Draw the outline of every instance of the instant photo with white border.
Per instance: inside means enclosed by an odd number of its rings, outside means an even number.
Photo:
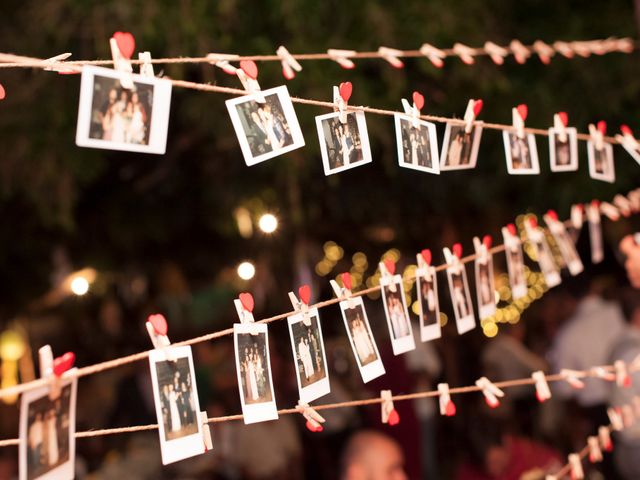
[[[459,265],[450,266],[447,270],[447,274],[451,300],[454,312],[458,334],[463,334],[475,328],[476,324],[470,293],[466,271],[464,264],[460,263]],[[460,285],[454,285],[455,280],[459,281]]]
[[[76,139],[77,146],[112,150],[159,154],[165,154],[171,101],[172,84],[169,80],[119,72],[115,70],[91,66],[83,66],[82,73]],[[134,90],[123,89],[119,80],[129,75],[133,79]],[[133,93],[138,93],[138,102],[133,103]],[[93,104],[100,99],[96,96],[104,96],[100,105]],[[115,98],[110,98],[114,90],[116,94]],[[132,98],[122,99],[123,94]],[[146,98],[139,98],[143,92]],[[102,85],[106,81],[110,86]],[[105,97],[103,87],[107,91]],[[145,111],[150,107],[150,112]]]
[[[524,264],[524,260],[521,243],[519,242],[516,244],[512,244],[506,245],[505,251],[505,255],[507,263],[512,298],[514,301],[525,296],[528,290],[525,273]]]
[[[158,424],[162,460],[163,466],[168,464],[204,453],[205,449],[200,418],[200,409],[191,346],[174,347],[170,346],[164,349],[155,349],[150,351],[149,358],[154,401]],[[173,375],[168,379],[159,369],[172,371]],[[188,420],[183,424],[183,412]],[[170,431],[166,428],[165,421],[170,425]]]
[[[600,212],[598,207],[587,205],[587,216],[589,228],[589,232],[591,256],[591,260],[593,264],[597,264],[603,261],[604,257],[603,240],[602,228]]]
[[[525,140],[518,137],[516,132],[504,130],[503,133],[503,138],[506,162],[508,173],[512,175],[524,175],[539,174],[540,172],[539,160],[537,150],[535,135],[531,133],[525,134]],[[511,149],[511,142],[513,138],[517,142],[525,141],[528,149],[527,154],[530,162],[530,166],[514,166],[514,161]]]
[[[495,292],[495,283],[493,263],[493,255],[488,252],[486,262],[482,262],[480,258],[476,258],[474,265],[476,288],[476,293],[478,305],[479,317],[481,320],[491,316],[496,313]],[[486,279],[482,276],[483,270],[486,271]]]
[[[64,373],[60,381],[60,396],[52,401],[49,397],[50,384],[22,393],[20,411],[19,480],[72,480],[75,476],[75,437],[76,419],[77,377],[72,377],[77,369],[72,369]],[[49,456],[48,465],[54,465],[43,472],[33,471],[32,460],[35,456],[36,462],[41,463],[45,450]],[[56,438],[49,436],[49,444],[45,447],[43,443],[45,439],[45,429],[49,430],[52,425]],[[57,412],[56,402],[60,402],[61,411]],[[61,438],[60,434],[66,427],[67,431]],[[63,414],[66,409],[66,420]],[[35,414],[35,420],[30,420]],[[46,419],[49,414],[54,415]]]
[[[576,276],[584,270],[584,267],[580,257],[577,251],[574,243],[571,239],[564,225],[560,221],[558,226],[554,228],[549,228],[550,232],[557,244],[561,255],[564,260],[567,267],[572,276]]]
[[[325,176],[337,173],[372,162],[372,158],[369,141],[365,115],[362,111],[346,112],[347,123],[343,124],[339,119],[341,113],[337,112],[315,116]],[[357,138],[355,140],[350,131],[355,126]],[[353,156],[354,152],[356,157],[354,162]],[[357,158],[360,154],[362,158]],[[347,129],[349,133],[345,133]]]
[[[578,170],[578,155],[577,132],[576,127],[571,127],[565,128],[567,138],[567,142],[556,142],[556,138],[560,139],[560,131],[553,127],[548,129],[550,160],[550,169],[554,172],[565,172]],[[559,148],[562,147],[566,148],[566,153],[568,156],[568,162],[564,164],[559,163]]]
[[[362,298],[358,296],[340,302],[339,304],[344,323],[355,358],[364,383],[366,383],[380,376],[385,374],[385,369],[380,356],[375,339],[372,333],[364,304]],[[358,320],[358,325],[352,325],[349,317],[352,311],[356,318],[353,320]],[[368,355],[362,360],[359,353],[367,353]],[[362,315],[362,319],[358,314],[358,310]]]
[[[271,369],[267,325],[256,323],[236,323],[234,326],[234,346],[238,385],[244,420],[245,424],[255,423],[277,419],[278,415],[273,386],[273,378]],[[239,336],[248,335],[255,338],[261,345],[256,345],[264,349],[265,355],[264,364],[260,366],[268,374],[268,381],[263,386],[266,390],[264,395],[269,400],[253,403],[248,403],[245,399],[245,394],[248,394],[250,388],[254,388],[259,396],[259,388],[257,379],[254,375],[253,383],[256,385],[247,386],[247,393],[243,387],[240,354],[244,355],[244,352],[239,351]],[[245,373],[245,377],[253,373],[248,370]],[[260,362],[264,359],[259,358]]]
[[[440,167],[438,155],[437,133],[435,124],[424,120],[418,120],[418,126],[413,128],[413,118],[409,115],[397,113],[394,116],[399,166],[429,173],[440,174]],[[408,144],[406,148],[404,132],[409,129],[409,134],[405,137]],[[426,165],[425,156],[432,166]],[[420,136],[424,141],[418,142]],[[412,141],[412,133],[415,138]],[[410,161],[406,161],[408,156]]]
[[[251,94],[227,100],[226,105],[246,163],[251,166],[302,147],[306,144],[287,88],[284,85],[259,92],[265,99],[264,103],[257,102],[255,96]]]
[[[609,143],[603,143],[603,148],[599,153],[605,157],[599,159],[602,160],[602,169],[596,168],[596,151],[594,143],[588,140],[587,145],[590,178],[611,183],[615,183],[615,168],[613,154],[613,146]]]
[[[386,317],[394,355],[398,355],[406,352],[415,349],[415,343],[413,335],[413,331],[406,303],[405,294],[401,275],[383,275],[380,280],[384,309]]]
[[[288,317],[288,323],[300,400],[305,403],[309,403],[329,393],[330,387],[326,354],[319,315],[318,311],[315,307]],[[297,342],[295,330],[307,331],[307,338],[302,338]],[[307,327],[305,321],[306,317],[310,323]],[[303,375],[307,384],[303,385]],[[313,373],[307,377],[308,371]],[[309,380],[316,376],[316,380]]]
[[[472,169],[476,167],[479,147],[483,129],[482,122],[475,122],[471,132],[465,133],[465,124],[455,124],[447,123],[444,135],[440,160],[440,171]],[[466,157],[468,152],[468,161],[461,162],[463,156]],[[454,144],[456,139],[460,140]]]
[[[530,243],[532,244],[536,252],[537,262],[545,279],[546,284],[550,288],[557,286],[561,283],[561,278],[559,270],[554,260],[549,246],[542,232],[539,232],[540,236],[535,239],[529,238]]]
[[[437,282],[437,275],[434,266],[427,266],[427,268],[416,269],[416,280],[417,296],[419,307],[420,333],[422,342],[426,342],[441,337],[440,312]],[[426,285],[430,286],[429,287],[426,294],[426,299],[422,287]],[[427,324],[427,320],[432,320],[428,323]]]

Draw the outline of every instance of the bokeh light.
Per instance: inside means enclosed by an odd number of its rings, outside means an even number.
[[[250,280],[254,277],[255,273],[255,266],[250,261],[245,261],[240,264],[237,269],[237,274],[241,279],[246,281]]]

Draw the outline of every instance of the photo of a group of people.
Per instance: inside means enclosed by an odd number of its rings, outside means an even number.
[[[383,277],[381,280],[383,303],[392,344],[394,354],[398,355],[414,349],[415,345],[411,323],[407,308],[401,275],[395,275],[390,277]]]
[[[75,451],[75,405],[77,380],[64,382],[57,397],[51,399],[49,395],[50,389],[46,387],[23,394],[20,416],[21,441],[20,448],[20,480],[50,479],[73,479]]]
[[[459,334],[465,333],[475,327],[475,319],[468,283],[466,272],[463,264],[454,266],[448,268],[447,273],[451,298],[453,308],[456,321],[457,329]]]
[[[476,259],[475,266],[476,289],[478,305],[479,317],[481,320],[494,314],[496,310],[495,291],[495,282],[493,268],[493,258],[491,254],[488,254],[485,262],[481,258]]]
[[[578,169],[577,129],[573,127],[564,128],[564,133],[561,133],[555,128],[548,129],[549,135],[550,167],[553,172],[561,172],[574,171]]]
[[[568,270],[573,276],[577,275],[583,271],[584,267],[576,249],[575,245],[568,232],[562,223],[558,222],[558,224],[550,227],[549,229],[556,243]]]
[[[364,112],[350,112],[346,114],[346,123],[340,122],[340,112],[315,117],[319,137],[325,175],[333,174],[368,163],[372,160]]]
[[[519,242],[515,242],[505,242],[506,248],[505,254],[506,256],[512,298],[514,301],[525,296],[527,292],[527,286],[524,267],[524,262],[521,243]]]
[[[440,158],[440,171],[451,170],[471,169],[476,167],[479,146],[483,128],[480,124],[475,124],[469,133],[464,125],[455,125],[448,123],[445,130],[442,152]]]
[[[533,246],[536,254],[536,258],[539,265],[540,269],[544,276],[548,287],[551,288],[560,284],[561,282],[561,277],[557,266],[554,260],[549,246],[542,232],[538,232],[533,235],[529,235],[529,241]]]
[[[589,141],[587,145],[589,166],[589,170],[591,178],[611,183],[615,183],[615,172],[613,154],[613,146],[609,143],[604,143],[601,149],[596,149],[593,142]]]
[[[437,278],[435,269],[432,267],[426,267],[427,271],[416,274],[416,281],[420,311],[420,323],[421,341],[424,342],[441,337],[440,313],[439,308],[439,301],[437,289]]]
[[[409,115],[395,114],[396,137],[398,152],[399,165],[403,167],[423,171],[430,173],[439,173],[439,166],[436,127],[433,123],[419,120],[417,126],[414,126],[414,121]]]
[[[507,166],[508,173],[517,175],[522,174],[538,174],[540,170],[536,142],[534,134],[526,134],[521,138],[516,132],[503,131],[503,136]]]

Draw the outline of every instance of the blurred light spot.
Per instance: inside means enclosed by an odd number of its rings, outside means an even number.
[[[253,278],[255,274],[255,268],[253,264],[249,261],[245,261],[240,264],[237,269],[237,273],[239,277],[243,280],[249,280]]]
[[[89,288],[89,282],[84,276],[78,275],[71,280],[70,287],[72,293],[78,296],[83,296],[88,292]]]
[[[498,332],[498,327],[495,323],[491,322],[487,322],[487,323],[483,325],[483,332],[487,337],[491,338],[496,336]]]
[[[272,213],[268,213],[261,216],[258,223],[259,227],[263,232],[268,234],[273,233],[277,230],[278,226],[278,220]]]
[[[253,228],[252,223],[251,216],[248,210],[243,207],[239,207],[234,211],[234,215],[238,229],[240,235],[244,238],[250,238],[253,233]]]

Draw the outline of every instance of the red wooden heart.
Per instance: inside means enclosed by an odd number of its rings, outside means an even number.
[[[135,40],[132,34],[128,32],[118,32],[120,31],[114,33],[113,37],[116,41],[118,48],[123,56],[128,59],[131,58],[135,50]]]
[[[155,332],[160,335],[167,335],[168,330],[168,326],[165,317],[161,314],[149,315],[148,320],[153,327]]]
[[[314,425],[309,421],[307,421],[306,424],[306,428],[310,431],[315,433],[316,432],[321,432],[323,431],[323,427],[320,425],[316,426]]]
[[[455,256],[459,258],[463,257],[462,256],[462,251],[463,253],[462,245],[459,243],[457,243],[453,245],[452,251]]]
[[[72,352],[68,352],[60,357],[54,359],[53,364],[53,372],[58,378],[65,372],[72,368],[75,362],[75,354]]]
[[[620,126],[620,129],[623,135],[628,135],[633,137],[633,133],[631,130],[628,126],[623,124],[623,125]],[[2,97],[2,91],[0,91],[0,100]],[[0,87],[1,89],[1,84]]]
[[[605,135],[606,134],[607,126],[605,121],[602,120],[597,123],[597,128],[599,132],[603,135]]]
[[[248,311],[248,312],[252,312],[254,307],[254,299],[251,293],[243,292],[245,293],[240,293],[239,298],[240,301],[244,309]]]
[[[595,199],[591,201],[591,206],[594,208],[599,208],[600,204],[600,201],[596,199]]]
[[[251,60],[241,60],[240,63],[240,67],[245,74],[251,79],[256,80],[258,75],[258,68],[255,62]]]
[[[482,242],[488,250],[489,249],[490,249],[492,245],[492,237],[489,235],[485,235],[482,240]]]
[[[385,259],[383,262],[384,265],[387,271],[392,275],[395,273],[395,262],[391,259]]]
[[[446,406],[445,411],[446,416],[454,416],[456,413],[456,407],[454,403],[450,400],[449,401]]]
[[[283,76],[284,76],[286,80],[290,80],[294,78],[295,77],[295,73],[293,69],[287,66],[283,66],[282,70]]]
[[[534,229],[538,227],[538,223],[536,218],[532,216],[528,218],[529,224]]]
[[[351,276],[349,272],[345,272],[341,274],[341,277],[343,285],[347,290],[351,290],[352,288],[352,281]]]
[[[568,117],[567,113],[563,111],[558,113],[558,116],[562,124],[566,127],[568,124]]]
[[[516,108],[523,122],[526,120],[528,113],[528,108],[526,104],[521,104],[516,107]]]
[[[352,94],[352,83],[350,82],[342,82],[339,86],[339,91],[340,95],[345,102],[348,102]]]
[[[507,225],[507,229],[512,236],[516,236],[517,234],[517,230],[514,224],[512,223],[511,223]]]
[[[298,293],[301,300],[304,304],[309,305],[311,292],[310,286],[306,284],[298,288]]]
[[[497,408],[500,404],[499,400],[495,399],[491,399],[487,397],[485,397],[486,404],[491,408]]]
[[[413,102],[417,109],[420,110],[423,108],[424,104],[424,96],[415,90],[413,93]]]
[[[5,98],[6,94],[5,90],[2,84],[0,84],[0,100],[3,100]]]
[[[554,210],[550,209],[547,212],[547,214],[551,219],[556,221],[558,220],[558,216],[556,212]]]
[[[431,265],[432,258],[432,254],[430,250],[431,249],[424,249],[421,251],[421,255],[424,261],[427,265]]]
[[[398,412],[394,409],[392,409],[388,417],[388,422],[387,422],[390,426],[394,426],[400,423],[400,417]]]
[[[481,99],[477,99],[479,100],[475,100],[474,103],[473,108],[474,116],[477,117],[481,111],[483,107],[483,100]]]
[[[536,397],[538,401],[538,402],[543,403],[546,399],[546,398],[542,396],[542,394],[538,391],[536,391]]]

